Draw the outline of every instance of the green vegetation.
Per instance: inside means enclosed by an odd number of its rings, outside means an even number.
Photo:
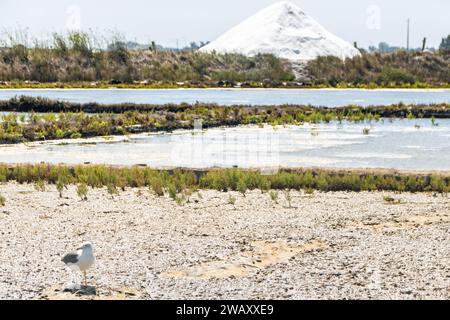
[[[357,57],[343,61],[335,57],[321,57],[308,63],[307,68],[307,73],[311,79],[313,85],[318,86],[323,85],[343,88],[348,87],[376,88],[381,87],[423,88],[432,87],[448,87],[450,82],[450,51],[441,50],[436,53],[431,53],[398,51],[393,53],[376,53],[372,54],[364,53],[361,57]]]
[[[120,39],[115,38],[107,40],[103,45],[98,45],[99,40],[85,33],[74,32],[66,35],[54,34],[52,39],[46,43],[36,40],[34,45],[30,46],[19,39],[0,40],[0,44],[5,43],[0,50],[0,81],[18,83],[23,85],[32,82],[37,85],[48,83],[83,83],[90,86],[132,84],[145,87],[151,86],[160,87],[183,86],[180,82],[185,82],[189,86],[230,86],[234,81],[246,82],[249,87],[255,81],[288,81],[294,79],[290,65],[287,61],[276,58],[272,55],[258,55],[251,58],[236,54],[208,54],[190,50],[180,51],[171,51],[157,50],[156,47],[136,50],[127,48],[125,42]],[[91,82],[102,82],[101,84]]]
[[[286,200],[288,204],[288,208],[292,208],[292,197],[290,189],[286,189],[285,191],[284,189],[284,195]]]
[[[5,197],[0,194],[0,207],[2,207],[6,205],[6,201]]]
[[[82,182],[78,184],[77,189],[77,194],[80,198],[83,201],[87,201],[88,188],[86,184],[87,183]],[[84,177],[79,177],[82,178]],[[85,179],[80,179],[83,180]]]
[[[116,187],[113,183],[108,183],[107,186],[107,191],[110,196],[111,194],[111,198],[115,198],[113,197],[118,194],[118,191]]]
[[[41,180],[37,180],[39,181],[36,181],[34,185],[35,189],[36,190],[40,192],[45,192],[46,190],[46,186],[45,181]]]
[[[437,118],[450,118],[450,104],[420,105],[398,105],[375,107],[367,107],[351,106],[339,108],[317,108],[310,106],[295,106],[291,105],[277,106],[220,106],[212,104],[150,105],[121,104],[117,105],[75,104],[38,98],[19,97],[8,101],[0,102],[0,111],[8,111],[12,113],[0,116],[0,143],[6,144],[49,140],[84,138],[99,136],[123,135],[146,132],[171,131],[179,129],[193,129],[196,120],[202,120],[204,128],[223,126],[228,127],[251,124],[260,125],[267,124],[274,125],[300,125],[306,123],[328,123],[332,121],[368,122],[377,121],[383,118],[431,118],[434,124]],[[30,113],[28,117],[16,113]]]
[[[156,170],[144,167],[116,167],[100,165],[90,166],[82,165],[72,166],[41,164],[33,165],[29,164],[9,166],[4,164],[0,166],[0,182],[16,181],[20,183],[35,183],[39,181],[55,186],[60,181],[66,181],[66,185],[72,184],[77,186],[78,195],[82,200],[87,198],[88,187],[96,188],[113,187],[118,189],[147,187],[160,196],[167,194],[175,200],[178,195],[183,194],[188,195],[199,189],[210,189],[227,192],[232,191],[246,190],[272,190],[269,194],[273,201],[278,200],[278,193],[273,190],[318,190],[326,192],[333,191],[383,191],[435,192],[446,193],[450,191],[450,177],[438,174],[412,174],[394,173],[379,171],[368,172],[355,170],[351,171],[339,171],[315,169],[284,169],[273,175],[263,175],[259,171],[235,169],[223,169],[199,171],[187,170]]]
[[[269,192],[270,197],[273,202],[278,203],[278,199],[279,195],[278,191],[275,191],[273,190]]]
[[[383,198],[386,203],[391,204],[401,204],[401,200],[396,199],[390,196],[386,196]]]
[[[417,51],[413,52],[399,51],[388,53],[365,53],[361,56],[343,61],[335,57],[321,57],[308,63],[302,81],[296,81],[289,61],[265,54],[249,57],[237,54],[216,54],[200,53],[193,48],[182,50],[162,50],[153,42],[151,46],[131,49],[127,45],[127,41],[116,36],[100,39],[85,33],[73,32],[66,35],[56,34],[46,42],[41,40],[26,41],[29,35],[11,36],[6,39],[0,39],[0,88],[107,88],[113,86],[119,88],[182,88],[231,87],[259,88],[270,87],[316,87],[371,88],[387,87],[416,88],[449,87],[450,80],[449,65],[450,58],[449,37],[443,39],[439,51],[435,53]]]
[[[56,182],[56,188],[59,193],[59,197],[62,198],[63,196],[63,192],[66,188],[67,189],[66,181],[66,177],[64,176],[60,176]]]
[[[450,35],[449,35],[445,38],[443,38],[441,43],[439,49],[444,52],[450,52]]]
[[[235,206],[237,200],[236,197],[230,195],[228,200],[228,204],[233,205],[231,206]]]

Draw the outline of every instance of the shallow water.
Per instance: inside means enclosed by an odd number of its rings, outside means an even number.
[[[391,120],[368,123],[337,123],[282,127],[262,129],[254,126],[212,129],[200,132],[186,131],[179,131],[173,134],[150,134],[133,136],[127,141],[113,142],[100,139],[100,143],[88,145],[70,142],[64,145],[37,144],[13,146],[0,146],[0,162],[13,163],[36,163],[40,162],[77,164],[85,162],[124,165],[146,164],[152,167],[190,167],[194,168],[213,167],[278,167],[317,167],[364,168],[391,168],[407,170],[450,170],[450,119],[438,120],[438,126],[433,126],[430,120],[423,119],[409,120]],[[368,135],[363,134],[364,127],[371,130]]]
[[[407,103],[423,104],[440,103],[450,103],[450,90],[357,90],[351,89],[345,90],[325,89],[321,90],[309,89],[187,89],[165,90],[102,89],[98,90],[82,89],[53,89],[51,90],[0,90],[0,100],[5,100],[22,95],[37,97],[44,97],[52,99],[81,103],[95,102],[103,104],[122,103],[152,104],[208,102],[223,105],[271,105],[294,104],[310,104],[316,106],[338,107],[353,104],[364,106],[375,105],[388,105],[402,102]]]

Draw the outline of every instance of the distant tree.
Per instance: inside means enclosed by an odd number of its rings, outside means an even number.
[[[378,46],[378,48],[379,52],[386,53],[390,52],[390,46],[385,42],[380,42]]]
[[[199,49],[199,45],[195,42],[191,42],[190,44],[190,48],[189,46],[190,50],[191,50],[193,51]]]
[[[441,43],[439,49],[443,51],[450,51],[450,35],[448,35],[447,38],[443,38]]]

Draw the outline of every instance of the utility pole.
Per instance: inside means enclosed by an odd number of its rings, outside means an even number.
[[[408,17],[407,24],[407,51],[409,51],[410,47],[410,20]]]

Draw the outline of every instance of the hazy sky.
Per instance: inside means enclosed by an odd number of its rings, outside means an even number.
[[[29,28],[30,33],[37,36],[44,36],[56,31],[61,32],[71,28],[92,29],[99,32],[110,30],[119,31],[130,39],[145,42],[155,39],[158,43],[174,46],[178,40],[181,47],[192,41],[212,40],[253,13],[277,1],[273,0],[228,0],[224,1],[210,0],[82,0],[0,0],[0,31]],[[437,46],[443,36],[450,33],[450,0],[444,0],[302,0],[292,0],[330,31],[349,41],[356,41],[363,47],[385,41],[393,45],[406,45],[406,19],[411,17],[411,41],[413,46],[420,47],[423,37],[428,37],[430,45]]]

